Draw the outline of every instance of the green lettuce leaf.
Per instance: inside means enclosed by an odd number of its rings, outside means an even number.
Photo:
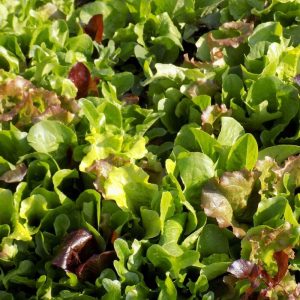
[[[148,180],[149,176],[141,169],[133,165],[127,165],[119,168],[113,167],[104,185],[105,195],[105,199],[115,200],[119,207],[127,210],[131,210],[137,214],[140,206],[144,206],[149,207],[151,203],[158,195],[158,187],[154,184],[149,183]]]

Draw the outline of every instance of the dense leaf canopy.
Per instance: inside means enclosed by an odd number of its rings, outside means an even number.
[[[50,0],[0,0],[0,299],[32,300],[43,299],[127,299],[202,299],[206,300],[263,299],[300,299],[300,116],[300,0]]]

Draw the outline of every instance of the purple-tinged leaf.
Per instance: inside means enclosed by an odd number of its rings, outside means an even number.
[[[62,247],[52,262],[52,264],[64,270],[70,271],[72,272],[83,262],[91,255],[97,251],[96,244],[94,239],[91,233],[84,229],[80,229],[75,231],[74,231],[67,235],[62,244]]]
[[[52,91],[47,90],[43,88],[39,88],[35,86],[29,81],[20,76],[16,76],[16,78],[8,80],[0,85],[0,100],[1,104],[0,111],[0,123],[11,122],[17,127],[20,128],[25,127],[41,120],[49,118],[56,119],[69,123],[74,117],[74,113],[78,112],[78,107],[73,103],[76,101],[60,97]]]
[[[201,199],[201,207],[203,208],[206,215],[217,220],[219,227],[223,228],[228,227],[232,224],[233,212],[232,208],[228,200],[221,192],[219,188],[219,183],[217,179],[213,178],[206,183],[202,190]]]
[[[261,281],[261,276],[264,271],[261,267],[254,263],[247,260],[241,259],[234,261],[229,267],[227,271],[237,278],[240,279],[248,279],[250,283],[250,287],[246,290],[245,294],[242,299],[245,300],[256,299],[258,298],[255,298],[254,290],[260,285]]]
[[[255,264],[247,260],[241,259],[234,261],[229,267],[227,271],[239,279],[244,279],[249,278],[254,270]]]
[[[100,254],[94,254],[83,263],[77,267],[76,272],[76,274],[80,280],[92,280],[98,277],[103,269],[107,268],[111,266],[113,262],[113,260],[117,258],[115,251],[111,250],[113,251],[107,251],[103,252]]]
[[[21,163],[22,164],[17,165],[15,169],[6,171],[5,173],[0,176],[0,180],[5,182],[8,183],[12,183],[21,182],[24,178],[27,172],[27,168],[25,164]]]
[[[294,80],[297,85],[300,86],[300,74],[299,74],[295,76]]]
[[[249,200],[254,186],[256,175],[254,172],[244,171],[226,172],[219,178],[213,178],[206,182],[202,189],[201,198],[201,207],[203,208],[206,215],[216,219],[220,228],[223,228],[231,226],[233,227],[233,232],[237,237],[241,237],[245,235],[245,231],[241,225],[237,221],[243,220],[243,215],[250,210]]]

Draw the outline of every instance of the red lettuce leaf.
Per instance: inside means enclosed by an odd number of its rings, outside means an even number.
[[[102,14],[98,14],[96,15],[95,15],[91,18],[86,26],[84,26],[84,31],[94,40],[98,43],[100,43],[102,42],[103,34],[103,16]]]
[[[80,280],[93,280],[99,276],[102,270],[108,267],[112,266],[113,260],[117,258],[116,254],[114,250],[106,251],[99,254],[99,249],[97,245],[96,241],[90,232],[84,229],[79,229],[68,234],[63,241],[62,246],[55,257],[52,262],[53,265],[66,271],[75,273]]]
[[[52,262],[53,265],[62,269],[68,271],[74,272],[79,265],[83,262],[87,260],[91,255],[97,251],[96,243],[91,233],[84,229],[79,229],[68,234],[62,243],[62,247],[57,254]]]
[[[34,123],[44,119],[50,118],[63,121],[63,122],[68,123],[73,120],[75,114],[78,110],[78,106],[74,100],[60,97],[52,91],[36,87],[29,81],[20,76],[17,76],[13,79],[9,79],[0,85],[0,123],[11,122],[17,127],[20,128],[26,127]]]
[[[68,77],[74,84],[78,90],[76,98],[78,99],[81,98],[86,97],[88,94],[88,89],[91,76],[90,72],[86,66],[81,62],[77,62],[71,69]]]
[[[103,269],[107,268],[111,266],[113,262],[113,260],[117,258],[115,251],[111,250],[113,251],[107,251],[103,252],[100,254],[95,254],[90,257],[83,263],[78,266],[76,270],[76,274],[79,279],[84,280],[92,280],[98,277]]]
[[[278,268],[278,272],[277,273],[273,279],[273,284],[276,285],[280,283],[280,282],[286,274],[288,270],[288,264],[289,256],[286,252],[282,251],[278,251],[273,254],[273,256],[277,263]]]
[[[81,62],[77,62],[71,69],[69,73],[68,78],[73,82],[76,87],[78,91],[77,92],[76,99],[84,98],[84,97],[88,96],[89,92],[96,95],[98,94],[97,85],[99,81],[99,78],[92,78],[89,70],[85,65],[85,64]]]
[[[288,271],[288,266],[289,254],[285,251],[278,251],[273,254],[273,257],[277,264],[278,270],[274,277],[271,277],[263,267],[259,264],[254,263],[250,261],[242,259],[237,260],[232,263],[227,270],[230,273],[235,277],[239,279],[248,279],[250,283],[250,287],[247,289],[243,299],[253,299],[255,289],[261,285],[259,284],[263,284],[267,287],[261,290],[259,299],[270,299],[266,298],[269,291],[281,285],[282,280],[286,275]],[[297,289],[293,292],[297,293],[299,291]]]

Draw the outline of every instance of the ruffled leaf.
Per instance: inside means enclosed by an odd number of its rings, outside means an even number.
[[[84,229],[80,229],[72,232],[66,236],[62,244],[62,248],[59,251],[55,257],[52,262],[53,265],[62,269],[66,271],[73,271],[84,261],[88,258],[88,253],[93,252],[93,247],[95,242],[91,233]]]

